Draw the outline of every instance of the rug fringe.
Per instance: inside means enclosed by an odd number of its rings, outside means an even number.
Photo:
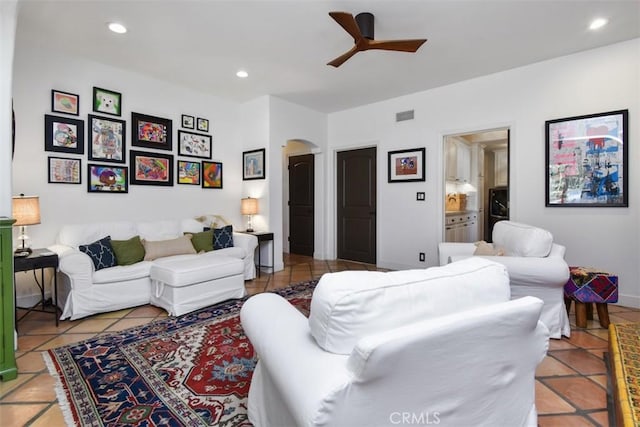
[[[50,355],[46,350],[42,354],[45,363],[51,376],[55,379],[55,391],[60,409],[61,409],[65,422],[68,427],[77,427],[78,425],[74,421],[70,403],[67,397],[61,378],[56,369],[53,361]]]

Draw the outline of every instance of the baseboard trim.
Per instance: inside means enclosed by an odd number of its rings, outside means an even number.
[[[615,304],[621,306],[635,308],[640,308],[640,296],[624,294],[619,294],[618,298],[618,302]]]

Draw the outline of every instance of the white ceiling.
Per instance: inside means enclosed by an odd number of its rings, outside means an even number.
[[[580,51],[640,37],[640,0],[588,0],[421,0],[320,1],[316,0],[275,1],[162,0],[45,0],[20,0],[17,33],[17,46],[30,45],[55,48],[96,61],[132,70],[239,102],[270,94],[322,112],[333,112],[436,87]],[[375,15],[375,39],[427,38],[428,42],[414,54],[397,52],[373,51],[359,53],[337,69],[325,64],[351,48],[354,40],[328,16],[328,11],[370,12]],[[589,21],[596,17],[606,17],[610,24],[596,32],[588,30]],[[117,35],[107,30],[106,23],[119,21],[129,28],[125,35]],[[238,79],[234,73],[241,68],[249,72],[248,79]]]

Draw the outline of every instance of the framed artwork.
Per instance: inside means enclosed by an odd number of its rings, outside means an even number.
[[[212,155],[212,137],[209,135],[200,134],[186,131],[178,130],[178,155],[182,156],[202,158],[207,159],[211,159]]]
[[[183,114],[182,117],[182,127],[185,128],[189,129],[193,129],[196,127],[194,126],[195,118],[192,116]]]
[[[88,164],[88,172],[87,176],[88,186],[88,192],[93,193],[128,193],[128,181],[127,177],[128,173],[128,168],[123,166]]]
[[[91,136],[90,143],[88,150],[88,156],[89,160],[95,160],[118,163],[125,163],[126,129],[126,122],[123,120],[101,117],[89,114],[88,117],[88,124]]]
[[[205,132],[209,132],[209,120],[207,119],[201,118],[197,118],[197,130],[200,131]]]
[[[79,95],[64,92],[53,89],[51,97],[52,97],[51,103],[52,102],[51,110],[54,112],[74,115],[79,116]]]
[[[178,160],[177,163],[177,184],[198,185],[198,187],[201,183],[201,163],[192,161]]]
[[[202,180],[202,188],[208,188],[223,189],[223,164],[220,162],[211,162],[203,161],[202,164],[203,177]]]
[[[628,207],[628,173],[627,169],[628,151],[628,109],[609,112],[545,121],[546,145],[546,207]]]
[[[132,112],[132,145],[141,147],[166,150],[171,151],[173,147],[172,144],[172,120]]]
[[[93,87],[93,111],[95,112],[119,116],[121,115],[122,97],[121,93],[97,87]]]
[[[393,151],[388,152],[388,183],[401,182],[408,182],[425,181],[425,148],[412,149]]]
[[[265,149],[259,149],[255,150],[243,152],[243,180],[265,179]]]
[[[130,150],[130,166],[132,169],[130,180],[130,184],[144,185],[173,186],[173,155],[136,151]]]
[[[84,154],[84,121],[80,120],[63,117],[49,115],[45,115],[45,151],[61,152],[77,154]]]
[[[81,184],[81,159],[53,157],[48,157],[48,183],[75,184]]]

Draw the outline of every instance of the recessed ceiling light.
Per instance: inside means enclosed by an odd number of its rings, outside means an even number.
[[[589,29],[591,30],[595,30],[601,28],[607,24],[608,22],[608,20],[604,18],[595,18],[590,24]]]
[[[127,32],[127,28],[123,25],[119,23],[110,23],[109,22],[108,27],[111,31],[119,34],[123,34]]]
[[[237,70],[236,76],[240,78],[244,78],[248,77],[248,72],[244,70],[239,70],[238,72]]]

